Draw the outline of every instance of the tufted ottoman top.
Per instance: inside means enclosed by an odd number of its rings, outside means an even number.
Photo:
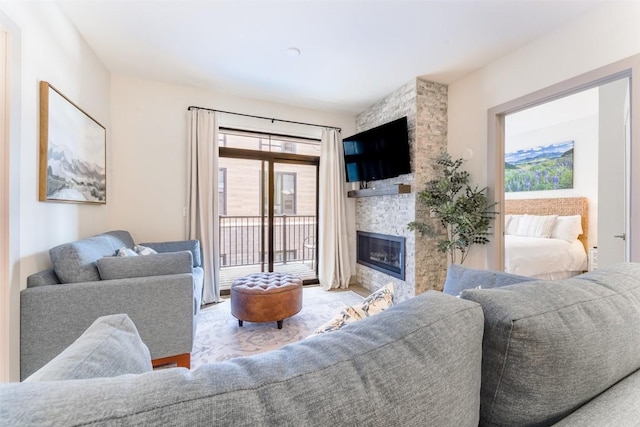
[[[302,282],[300,278],[288,274],[274,272],[270,273],[257,273],[242,277],[235,280],[232,285],[233,292],[238,292],[244,294],[257,294],[287,292],[302,286]]]

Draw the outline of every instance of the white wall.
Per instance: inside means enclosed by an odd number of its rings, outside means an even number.
[[[19,379],[19,290],[26,287],[26,276],[49,266],[48,249],[54,245],[103,231],[107,227],[108,206],[102,206],[38,202],[39,82],[45,79],[103,125],[110,129],[109,104],[109,74],[107,70],[69,22],[56,4],[52,2],[1,2],[0,7],[1,21],[8,22],[20,38],[19,75],[9,76],[14,81],[20,81],[19,96],[10,113],[11,123],[19,123],[20,129],[14,134],[20,137],[11,141],[12,159],[19,159],[18,164],[11,172],[12,198],[20,206],[11,206],[12,214],[11,220],[12,233],[18,228],[16,251],[10,256],[13,261],[11,284],[0,284],[12,287],[10,305],[11,333],[9,343],[3,342],[0,346],[10,348],[10,360],[1,362],[10,364],[10,379],[15,380]],[[108,198],[113,194],[108,188]],[[1,309],[7,309],[6,301]]]
[[[2,302],[1,309],[10,311],[10,341],[0,343],[1,347],[10,349],[8,359],[2,351],[0,361],[11,374],[0,381],[19,379],[19,291],[26,287],[26,276],[50,266],[48,251],[52,246],[115,228],[130,229],[137,241],[180,238],[184,237],[184,218],[182,214],[185,203],[186,171],[186,107],[195,105],[292,120],[342,127],[344,136],[354,133],[355,116],[343,115],[220,95],[198,88],[174,86],[116,75],[111,86],[111,75],[54,2],[1,2],[0,7],[0,25],[13,31],[19,39],[19,74],[11,78],[19,83],[19,98],[11,112],[11,123],[19,123],[19,129],[11,134],[20,136],[11,142],[11,158],[20,160],[11,172],[12,188],[11,225],[16,244],[12,246],[11,282],[1,286],[9,286],[10,302]],[[107,204],[103,206],[38,202],[39,94],[38,89],[40,80],[46,80],[107,128]],[[267,123],[243,123],[248,127],[298,134],[309,134],[309,127],[293,127]],[[220,122],[228,125],[232,120],[229,116]]]
[[[109,227],[131,230],[135,241],[147,241],[185,238],[185,219],[182,209],[186,206],[187,144],[187,108],[191,105],[266,117],[341,127],[343,136],[354,134],[355,116],[308,109],[219,94],[200,88],[174,85],[139,79],[121,75],[113,75],[111,94],[112,148],[112,166],[110,183],[113,195],[109,201],[110,211]],[[292,125],[275,121],[250,119],[221,114],[220,125],[315,137],[319,137],[321,128]]]
[[[449,86],[449,150],[453,157],[461,157],[467,148],[473,151],[473,158],[465,164],[473,180],[480,185],[487,185],[487,112],[490,108],[611,63],[640,53],[640,2],[611,2],[547,35],[523,47],[454,83]],[[487,248],[479,248],[470,255],[468,262],[469,266],[487,267]]]
[[[512,192],[505,193],[505,199],[526,199],[572,197],[587,197],[589,201],[589,246],[597,246],[598,195],[598,113],[599,105],[598,88],[589,90],[512,114],[505,116],[505,152],[512,152],[521,149],[574,140],[574,175],[573,188],[557,190]]]

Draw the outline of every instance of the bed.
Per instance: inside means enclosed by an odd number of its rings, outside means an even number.
[[[505,272],[548,280],[556,280],[571,277],[587,270],[588,237],[588,200],[582,196],[575,198],[505,200]]]

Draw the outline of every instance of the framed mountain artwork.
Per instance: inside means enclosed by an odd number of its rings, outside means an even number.
[[[95,120],[47,82],[40,81],[40,137],[39,168],[39,201],[106,204],[106,129]]]
[[[574,141],[567,141],[559,143],[522,149],[505,154],[505,192],[516,192],[549,190],[568,189],[573,188],[573,168]]]

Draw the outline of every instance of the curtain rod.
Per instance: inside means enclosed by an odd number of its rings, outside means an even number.
[[[328,126],[310,123],[300,122],[281,119],[272,118],[254,115],[247,114],[207,108],[195,106],[189,106],[187,110],[198,109],[209,111],[235,115],[254,118],[268,120],[272,122],[277,121],[287,123],[303,125],[335,129],[341,132],[341,128],[333,126]]]

